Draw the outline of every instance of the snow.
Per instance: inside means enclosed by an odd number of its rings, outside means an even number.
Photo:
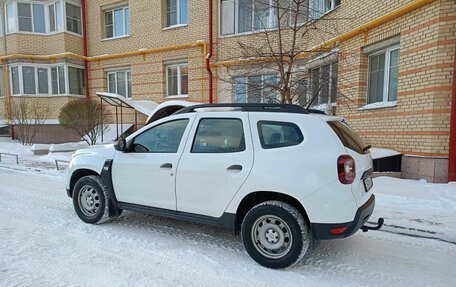
[[[358,110],[367,110],[384,108],[397,106],[397,101],[391,101],[387,102],[379,102],[368,104],[362,107],[358,108]]]
[[[369,149],[369,150],[373,159],[375,159],[387,157],[393,156],[401,154],[402,153],[393,150],[381,148],[377,148],[373,147]]]
[[[121,131],[125,132],[126,131],[134,125],[130,124],[118,124],[120,125],[114,124],[108,124],[106,129],[103,134],[103,143],[113,143],[117,138],[117,128],[119,132],[119,136],[121,135]],[[102,143],[101,140],[101,134],[100,134],[97,139],[97,143]]]
[[[379,177],[374,179],[374,192],[377,197],[375,212],[369,221],[375,221],[376,218],[381,217],[385,218],[386,229],[398,231],[410,234],[416,234],[422,236],[432,237],[447,241],[456,242],[456,183],[442,184],[438,184],[428,183],[424,181],[399,179],[390,177]]]
[[[49,151],[49,149],[50,145],[48,144],[33,144],[31,148],[29,149],[32,151]]]
[[[147,116],[149,116],[152,112],[158,105],[158,104],[152,101],[144,100],[133,100],[129,99],[117,94],[111,93],[101,92],[97,92],[96,94],[103,97],[107,98],[111,98],[122,101],[122,102],[128,104],[124,106],[130,106],[141,113],[142,113]]]
[[[63,174],[43,174],[46,168],[16,170],[16,165],[9,163],[0,168],[0,286],[221,286],[442,286],[453,286],[455,281],[456,248],[455,233],[456,184],[436,184],[382,177],[374,179],[374,192],[376,196],[376,209],[373,217],[384,216],[386,227],[380,231],[360,232],[349,238],[318,243],[317,249],[306,255],[301,263],[288,270],[272,270],[264,268],[254,262],[246,253],[239,237],[228,231],[212,227],[137,213],[124,212],[121,217],[109,223],[98,225],[85,224],[77,218],[74,212],[71,199],[66,196]],[[437,232],[433,234],[419,231],[412,233],[413,228]],[[437,239],[418,238],[429,236]],[[402,229],[390,226],[401,225]],[[408,232],[415,237],[402,234]]]
[[[85,142],[71,142],[69,143],[55,144],[51,144],[49,147],[49,152],[53,153],[60,152],[69,152],[88,147],[88,144]]]

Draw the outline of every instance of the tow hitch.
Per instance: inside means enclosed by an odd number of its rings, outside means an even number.
[[[361,227],[361,230],[364,232],[366,232],[370,230],[379,230],[382,226],[384,222],[384,219],[383,218],[379,218],[378,221],[377,226],[367,226],[365,225]]]

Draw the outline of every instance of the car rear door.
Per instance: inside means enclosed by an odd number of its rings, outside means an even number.
[[[231,200],[247,178],[253,164],[253,147],[247,112],[212,112],[198,115],[192,127],[188,141],[178,165],[176,180],[177,210],[180,211],[220,218]]]

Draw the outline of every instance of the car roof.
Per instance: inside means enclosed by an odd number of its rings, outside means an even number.
[[[180,114],[196,112],[202,112],[225,111],[233,111],[256,112],[277,112],[288,113],[305,114],[309,114],[310,112],[302,107],[297,105],[287,104],[251,103],[223,103],[221,104],[211,104],[195,105],[184,108],[176,112],[175,114]]]

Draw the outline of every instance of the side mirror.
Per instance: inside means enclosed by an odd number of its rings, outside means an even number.
[[[122,138],[118,140],[114,146],[115,149],[122,152],[127,152],[127,144],[125,138]]]

